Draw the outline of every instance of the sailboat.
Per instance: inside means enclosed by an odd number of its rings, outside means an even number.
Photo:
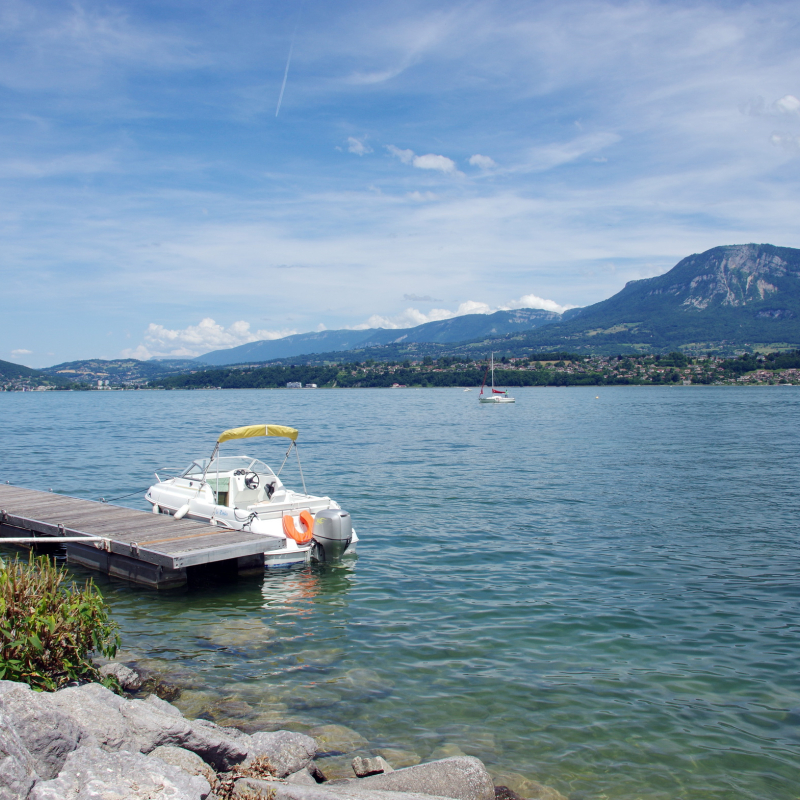
[[[479,403],[492,403],[496,404],[505,403],[515,403],[515,398],[508,396],[507,391],[495,389],[494,382],[494,371],[493,352],[491,355],[491,394],[488,396],[484,396],[484,389],[486,385],[486,378],[489,368],[488,366],[484,377],[479,396]]]

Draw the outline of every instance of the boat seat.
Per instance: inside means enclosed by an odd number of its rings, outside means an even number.
[[[265,499],[265,496],[262,496],[262,488],[254,489],[243,488],[243,489],[237,491],[233,499],[233,504],[237,507],[246,507],[252,505]]]

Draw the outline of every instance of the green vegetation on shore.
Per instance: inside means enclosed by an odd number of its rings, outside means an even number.
[[[790,353],[774,353],[763,356],[748,354],[732,359],[708,357],[691,358],[677,351],[664,356],[637,356],[621,355],[612,357],[586,356],[564,353],[546,353],[518,360],[501,355],[496,364],[495,383],[502,387],[606,385],[665,385],[689,382],[695,384],[764,383],[800,383],[800,350]],[[173,376],[150,383],[153,388],[176,389],[284,388],[290,382],[332,388],[387,388],[395,386],[422,387],[473,387],[481,385],[487,363],[446,357],[436,360],[428,357],[419,362],[373,362],[315,365],[269,366],[249,366],[201,370],[190,374]]]
[[[68,576],[65,570],[52,564],[48,558],[31,556],[27,563],[15,559],[0,563],[0,679],[23,682],[38,690],[54,691],[71,681],[100,681],[101,677],[90,659],[94,651],[107,658],[113,657],[119,644],[116,624],[109,620],[109,609],[93,582],[89,581],[82,587],[67,585]],[[104,683],[113,683],[113,679],[105,678]]]

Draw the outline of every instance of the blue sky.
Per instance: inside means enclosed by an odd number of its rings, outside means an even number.
[[[0,10],[0,223],[4,296],[0,358],[37,367],[87,357],[194,355],[251,340],[325,328],[410,325],[459,313],[528,306],[554,309],[597,302],[620,290],[628,280],[663,273],[684,256],[722,244],[760,242],[800,247],[798,184],[800,157],[800,7],[796,3],[516,2],[217,2],[55,3],[6,0]]]

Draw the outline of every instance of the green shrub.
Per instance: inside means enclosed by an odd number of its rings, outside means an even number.
[[[100,676],[89,658],[94,651],[107,658],[113,657],[119,644],[118,626],[108,618],[109,609],[91,579],[82,587],[65,584],[68,577],[66,571],[52,564],[49,559],[30,556],[27,564],[16,559],[0,564],[0,679],[24,682],[38,690],[54,690],[71,681],[100,680]],[[105,685],[114,685],[114,680],[105,679]]]

